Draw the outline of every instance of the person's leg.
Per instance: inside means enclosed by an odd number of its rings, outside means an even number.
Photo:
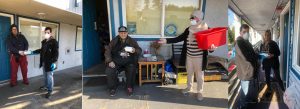
[[[283,91],[285,90],[284,87],[283,82],[280,76],[280,73],[279,68],[277,68],[273,67],[273,71],[276,79],[278,82],[280,86]]]
[[[47,74],[47,85],[48,93],[52,93],[54,85],[53,71],[46,72]]]
[[[13,86],[17,85],[17,75],[19,63],[15,61],[17,60],[16,59],[14,55],[11,55],[10,57],[11,71],[11,76],[10,85]]]
[[[204,72],[202,70],[202,62],[203,58],[193,58],[193,65],[195,66],[193,66],[195,74],[196,74],[197,84],[197,98],[199,101],[203,100],[203,94],[202,96],[204,81]]]
[[[107,85],[109,90],[116,90],[117,86],[117,67],[116,69],[117,65],[115,68],[110,68],[112,67],[107,66],[105,70],[105,72],[107,76]]]
[[[23,79],[23,83],[28,85],[29,84],[28,77],[27,79],[28,67],[27,69],[28,64],[27,57],[25,56],[21,56],[20,59],[19,63],[20,63],[21,70]]]
[[[249,81],[245,81],[241,80],[240,85],[241,85],[241,89],[240,94],[241,95],[240,98],[239,106],[240,108],[245,107],[246,107],[248,99],[247,97],[249,88],[249,84],[250,82]]]
[[[270,76],[271,68],[269,67],[265,67],[264,70],[265,68],[265,72],[266,82],[269,90],[270,88],[271,90],[271,85],[270,78],[271,74]]]
[[[126,85],[128,94],[130,97],[133,93],[133,88],[135,80],[135,76],[134,78],[136,71],[136,65],[132,64],[130,64],[124,67],[126,67],[126,73],[125,71],[126,75]]]
[[[193,58],[193,66],[194,70],[193,72],[197,73],[195,74],[197,81],[197,93],[201,93],[203,92],[204,78],[204,74],[202,70],[202,58]]]
[[[126,73],[126,87],[129,88],[133,88],[135,80],[135,76],[134,78],[136,71],[136,66],[133,64],[127,64],[129,65],[125,66],[126,70],[125,75]]]
[[[47,76],[47,72],[45,70],[44,65],[42,68],[43,72],[43,76],[44,82],[42,86],[39,88],[42,90],[48,90],[47,87],[48,83]]]
[[[187,88],[183,90],[183,93],[188,93],[186,92],[192,91],[192,89],[194,78],[194,73],[192,59],[191,58],[187,56],[186,63],[187,78]]]

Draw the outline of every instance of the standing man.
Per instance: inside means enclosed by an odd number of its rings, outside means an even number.
[[[58,57],[58,42],[53,38],[52,34],[52,30],[50,27],[46,27],[44,31],[45,33],[45,39],[40,43],[42,43],[42,47],[40,49],[33,51],[34,55],[35,53],[39,53],[40,55],[40,69],[41,67],[43,68],[44,82],[44,86],[40,87],[41,90],[46,90],[49,92],[44,96],[49,99],[52,93],[54,84],[53,75],[54,70],[57,69],[56,64]]]
[[[199,10],[193,12],[191,18],[190,17],[191,26],[185,29],[184,33],[175,38],[164,39],[160,39],[159,43],[165,44],[166,43],[175,43],[179,42],[184,41],[183,48],[181,54],[180,62],[182,66],[182,63],[186,62],[186,67],[188,75],[187,80],[187,88],[181,91],[184,93],[187,93],[191,91],[192,91],[192,87],[194,79],[194,74],[196,74],[197,84],[197,99],[200,101],[204,100],[203,99],[203,94],[202,96],[204,80],[204,75],[203,71],[205,68],[208,52],[208,50],[203,50],[198,48],[196,39],[194,35],[194,33],[208,29],[208,25],[202,20],[203,18],[203,13]],[[212,52],[215,48],[216,47],[212,46],[210,51]]]
[[[252,102],[256,102],[257,98],[257,91],[259,90],[254,90],[257,88],[257,84],[255,84],[256,74],[257,76],[259,66],[258,57],[253,48],[251,43],[249,41],[250,36],[249,33],[249,26],[245,24],[242,24],[240,28],[240,35],[236,40],[235,46],[236,54],[235,59],[235,63],[237,66],[237,75],[239,80],[240,78],[241,82],[241,94],[239,108],[244,109],[242,108],[247,108],[247,103]]]
[[[136,41],[129,36],[128,37],[128,32],[126,26],[122,26],[118,28],[119,35],[117,36],[111,41],[106,49],[105,54],[105,63],[109,66],[107,66],[105,71],[107,75],[107,80],[110,96],[115,96],[117,87],[117,70],[120,70],[120,68],[124,68],[126,72],[126,82],[127,92],[130,97],[133,93],[133,87],[135,82],[135,78],[137,63],[140,54],[142,50],[141,49]]]
[[[11,34],[8,36],[7,40],[7,44],[8,52],[10,56],[11,71],[11,75],[10,86],[13,87],[17,85],[17,77],[18,67],[20,66],[22,74],[24,84],[29,85],[29,82],[27,76],[28,69],[27,66],[28,64],[26,55],[23,52],[28,50],[28,42],[25,37],[25,36],[18,32],[17,26],[14,24],[12,24],[10,28]]]

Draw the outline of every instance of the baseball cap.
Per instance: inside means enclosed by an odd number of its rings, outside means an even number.
[[[118,28],[118,32],[127,32],[127,28],[125,26],[121,26]]]

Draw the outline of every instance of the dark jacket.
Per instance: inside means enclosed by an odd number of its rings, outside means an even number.
[[[279,68],[279,61],[278,57],[280,56],[280,51],[278,46],[276,42],[275,41],[270,41],[268,44],[268,46],[267,44],[265,49],[264,46],[265,46],[263,43],[260,47],[260,51],[262,52],[266,52],[275,55],[269,59],[270,58],[265,58],[263,61],[263,66],[264,68],[268,67],[272,67],[270,66],[277,68]]]
[[[115,59],[119,57],[117,56],[120,54],[116,53],[121,49],[119,48],[123,49],[124,46],[120,46],[121,44],[121,40],[122,40],[119,35],[117,36],[110,42],[105,51],[105,62],[106,64],[112,62],[113,60],[116,64],[117,63]],[[137,63],[139,57],[142,51],[142,50],[139,46],[137,42],[129,36],[128,35],[126,41],[125,39],[126,46],[130,46],[134,48],[135,48],[135,53],[129,55],[132,56],[133,62],[136,63]]]
[[[28,42],[24,35],[23,36],[20,32],[19,34],[16,35],[18,36],[13,36],[12,34],[8,36],[7,40],[6,40],[8,52],[15,55],[16,57],[16,55],[19,56],[19,51],[23,51],[28,50]]]
[[[255,52],[253,48],[251,43],[249,41],[245,40],[241,37],[238,37],[235,44],[236,53],[236,57],[235,62],[237,66],[237,74],[239,79],[242,80],[250,80],[256,78],[258,71],[259,65],[258,56]]]
[[[179,42],[184,41],[183,46],[181,53],[179,64],[179,65],[184,66],[185,66],[186,62],[187,48],[187,40],[189,33],[189,28],[190,27],[186,28],[184,32],[180,35],[174,38],[169,38],[167,39],[167,43],[175,43]],[[204,50],[203,52],[203,56],[202,69],[205,70],[207,65],[207,62],[208,50]]]
[[[56,62],[58,58],[59,53],[58,52],[58,42],[54,39],[49,39],[48,42],[45,38],[41,43],[42,43],[42,45],[41,49],[36,49],[38,50],[33,51],[33,53],[39,53],[40,55],[40,67],[44,66],[42,65],[44,64],[45,71],[47,72],[52,71],[51,68],[51,64]]]

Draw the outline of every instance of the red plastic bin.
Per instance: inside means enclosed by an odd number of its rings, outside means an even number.
[[[225,44],[226,44],[226,37],[227,27],[215,27],[217,28],[212,28],[207,30],[201,31],[194,34],[196,38],[198,44],[198,48],[205,50],[209,49],[213,43],[215,47],[221,46]]]

